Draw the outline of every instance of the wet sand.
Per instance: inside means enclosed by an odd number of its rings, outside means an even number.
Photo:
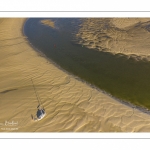
[[[150,60],[150,18],[86,18],[81,26],[80,30],[76,36],[78,40],[78,44],[79,43],[89,48],[94,49],[101,51],[109,52],[114,54],[127,55],[127,57],[132,57],[136,59],[136,60],[147,59],[145,60]]]
[[[0,132],[76,132],[146,132],[150,132],[150,115],[139,111],[117,101],[108,95],[105,94],[96,89],[91,87],[85,83],[78,80],[57,67],[51,62],[33,49],[22,32],[25,19],[17,18],[15,19],[5,19],[1,20],[0,25],[1,32],[0,33],[0,83],[0,115],[1,113],[0,122]],[[42,102],[47,114],[44,119],[38,122],[33,122],[31,115],[35,116],[37,109],[38,103],[31,80],[32,77],[37,92]]]

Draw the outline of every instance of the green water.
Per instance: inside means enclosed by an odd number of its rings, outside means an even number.
[[[32,44],[36,48],[41,51],[49,58],[55,62],[64,69],[71,73],[92,84],[105,91],[115,97],[125,101],[130,102],[136,105],[146,107],[150,109],[150,62],[144,61],[136,61],[132,58],[128,59],[126,56],[114,55],[110,53],[93,50],[82,47],[82,45],[78,45],[71,41],[73,36],[72,37],[72,33],[76,32],[78,29],[78,24],[80,24],[81,20],[76,18],[70,19],[72,18],[64,19],[66,18],[60,19],[52,19],[56,21],[56,30],[49,27],[40,24],[40,18],[32,18],[27,21],[24,28],[24,31],[29,40]]]

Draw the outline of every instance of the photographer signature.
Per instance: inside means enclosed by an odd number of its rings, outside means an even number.
[[[3,125],[8,126],[17,126],[18,124],[18,120],[17,122],[13,121],[11,121],[11,122],[6,120],[4,123],[0,123],[0,126],[5,126]]]

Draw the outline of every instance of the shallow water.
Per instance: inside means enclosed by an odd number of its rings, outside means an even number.
[[[78,31],[78,26],[81,22],[81,20],[76,18],[64,18],[58,19],[60,18],[53,19],[56,25],[56,29],[52,29],[52,28],[41,24],[40,22],[43,18],[34,18],[28,19],[24,27],[24,31],[30,42],[35,47],[42,52],[49,58],[55,62],[64,69],[71,73],[109,93],[113,96],[120,99],[133,103],[133,104],[146,107],[150,109],[150,62],[144,61],[145,60],[137,61],[132,58],[128,58],[123,55],[114,55],[110,53],[106,52],[102,52],[94,50],[88,49],[79,45],[72,41],[74,38],[74,34]]]

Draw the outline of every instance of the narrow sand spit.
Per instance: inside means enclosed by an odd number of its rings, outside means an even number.
[[[89,19],[84,19],[84,23],[82,24],[80,29],[77,35],[76,36],[78,40],[79,43],[87,47],[92,49],[96,49],[100,51],[106,51],[115,54],[121,53],[126,55],[131,56],[138,60],[140,59],[147,58],[147,60],[150,60],[150,18],[87,18]],[[138,57],[135,56],[140,56]]]
[[[86,132],[90,131],[97,132],[111,132],[124,131],[122,132],[150,131],[150,115],[140,112],[140,111],[124,105],[105,94],[93,88],[82,82],[77,80],[68,74],[59,69],[33,49],[30,45],[26,38],[22,33],[22,29],[24,24],[25,19],[4,19],[0,20],[0,115],[1,113],[0,122],[0,131],[3,132],[58,132],[62,131],[67,132]],[[47,114],[44,119],[38,122],[34,122],[31,118],[31,116],[36,114],[38,102],[32,85],[31,78],[32,78],[39,96],[45,108]]]

